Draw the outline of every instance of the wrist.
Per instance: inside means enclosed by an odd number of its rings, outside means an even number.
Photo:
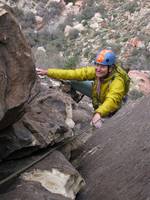
[[[95,112],[94,115],[95,116],[99,116],[101,119],[101,116],[99,112]]]
[[[46,70],[45,71],[45,75],[47,75],[48,77],[49,73],[49,69],[48,69]]]

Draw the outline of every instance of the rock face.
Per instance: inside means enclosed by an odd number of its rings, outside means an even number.
[[[22,174],[20,178],[18,178],[16,182],[13,183],[13,187],[7,187],[6,189],[4,186],[2,191],[1,189],[0,199],[6,200],[10,199],[15,200],[17,199],[22,200],[26,199],[29,200],[34,200],[38,199],[43,200],[47,199],[60,200],[71,200],[75,199],[76,194],[84,184],[84,181],[80,175],[75,169],[65,158],[60,152],[56,151],[54,151],[54,152],[30,169],[25,173]],[[17,166],[19,165],[19,161],[16,161]],[[25,159],[24,161],[20,161],[21,165],[21,162],[25,162]],[[13,168],[13,165],[10,166]],[[7,166],[5,166],[6,170]],[[31,159],[30,162],[31,164]]]
[[[132,99],[135,99],[141,96],[150,94],[150,71],[146,71],[142,70],[142,71],[135,70],[131,70],[130,72],[129,70],[129,75],[131,79],[130,89],[129,93],[129,97]]]
[[[57,90],[46,87],[39,83],[39,79],[36,75],[34,63],[32,58],[31,49],[28,45],[10,8],[0,2],[0,79],[1,83],[0,90],[0,159],[1,163],[0,172],[0,180],[5,178],[22,167],[24,167],[25,159],[24,159],[19,162],[19,158],[29,155],[35,151],[49,147],[68,138],[73,136],[73,132],[69,125],[74,123],[72,119],[72,113],[71,98],[63,93],[58,88]],[[0,189],[0,193],[7,189],[6,193],[0,195],[0,199],[36,199],[40,197],[40,199],[71,200],[75,199],[76,194],[80,189],[84,183],[84,181],[80,175],[60,152],[54,152],[48,157],[19,178],[18,177],[17,182],[12,184],[12,188],[8,188],[3,184],[0,183],[0,186],[5,187]],[[32,158],[28,157],[26,161],[28,163]],[[6,159],[11,159],[11,161],[6,161]],[[18,159],[14,161],[13,158]]]
[[[149,183],[150,175],[149,171],[150,161],[150,133],[149,135],[150,125],[149,120],[150,116],[150,112],[149,108],[150,104],[150,96],[144,98],[140,101],[133,105],[128,107],[121,111],[113,118],[106,123],[106,126],[96,131],[96,134],[91,137],[80,150],[80,156],[78,159],[79,164],[78,169],[79,171],[85,179],[86,185],[85,189],[79,193],[77,200],[111,200],[113,199],[118,200],[127,199],[138,200],[149,199],[150,195],[150,181]]]
[[[1,84],[0,89],[0,130],[1,130],[9,126],[17,120],[24,111],[25,104],[29,102],[33,97],[31,92],[34,87],[36,83],[36,77],[34,64],[31,55],[31,50],[27,44],[26,40],[21,32],[20,28],[12,14],[9,8],[0,3],[0,80]]]
[[[0,92],[0,160],[12,155],[12,157],[21,157],[30,153],[40,148],[43,148],[64,140],[64,138],[72,136],[73,134],[72,130],[65,123],[67,117],[66,104],[70,105],[71,103],[69,99],[59,91],[44,89],[39,82],[35,72],[35,68],[31,53],[31,49],[28,45],[20,29],[19,25],[13,15],[9,7],[1,3],[0,4],[0,82],[1,80]]]

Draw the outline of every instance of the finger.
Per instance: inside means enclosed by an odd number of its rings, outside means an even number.
[[[45,74],[41,71],[37,71],[37,74],[39,75],[43,75]]]
[[[101,118],[95,118],[91,121],[93,121],[93,123],[97,123],[100,119]]]
[[[44,72],[44,70],[40,68],[36,68],[36,71],[39,72]]]
[[[100,122],[95,123],[95,127],[97,128],[101,128],[102,126],[102,122],[98,121]]]
[[[35,72],[39,73],[38,74],[43,72],[39,70]]]
[[[41,68],[36,67],[36,71],[37,70]]]

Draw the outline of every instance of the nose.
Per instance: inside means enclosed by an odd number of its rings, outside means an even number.
[[[101,64],[97,65],[96,66],[96,70],[100,70],[103,69],[103,65],[99,65]]]
[[[102,68],[100,67],[96,67],[96,72],[102,72]]]

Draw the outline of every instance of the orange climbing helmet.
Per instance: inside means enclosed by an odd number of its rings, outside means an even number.
[[[113,66],[115,64],[116,60],[116,55],[112,50],[108,49],[100,49],[97,53],[95,61],[95,64],[99,64],[109,66]]]

